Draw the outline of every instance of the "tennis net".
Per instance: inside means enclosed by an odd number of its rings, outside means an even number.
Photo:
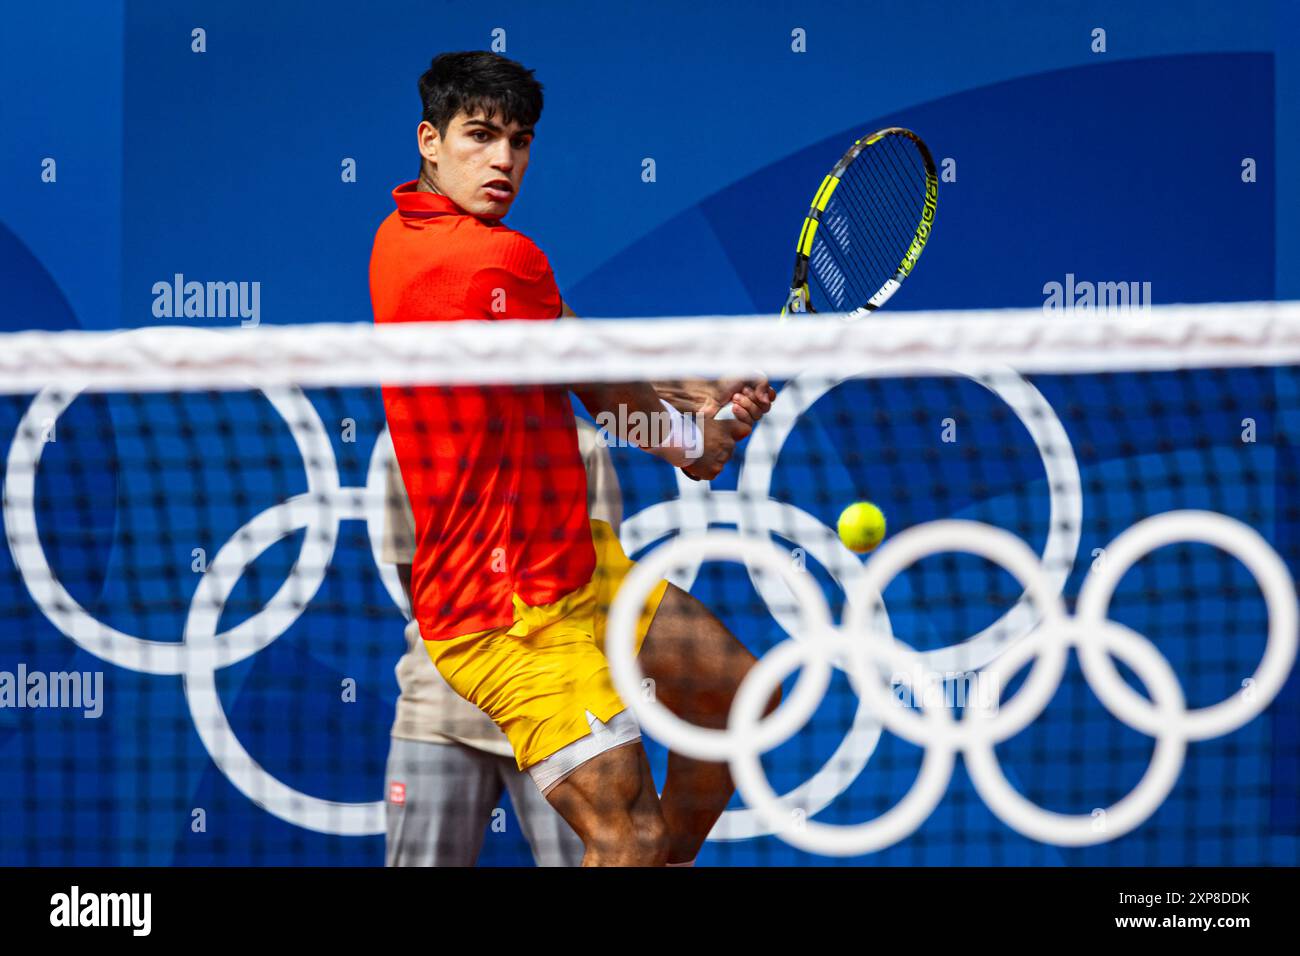
[[[617,410],[588,429],[588,506],[611,524],[637,568],[608,612],[614,681],[640,722],[660,787],[668,750],[729,758],[740,789],[701,853],[701,864],[1271,865],[1300,863],[1300,693],[1294,673],[1300,503],[1300,303],[1155,307],[1136,314],[1046,316],[1040,311],[898,314],[861,320],[706,317],[648,320],[300,326],[0,334],[0,430],[7,436],[0,569],[0,864],[374,864],[384,860],[386,826],[409,807],[388,763],[408,607],[390,545],[403,482],[394,483],[393,447],[442,449],[424,459],[430,471],[476,473],[465,449],[497,455],[513,433],[554,454],[549,435],[589,416],[575,401],[564,416],[506,413],[562,386],[767,377],[779,397],[716,480],[700,483],[639,447],[659,433]],[[760,660],[725,731],[698,733],[674,721],[670,688],[656,690],[630,651],[640,603],[661,576],[690,593]],[[486,816],[457,818],[482,836],[481,862],[527,862],[530,836],[500,793]],[[842,510],[858,500],[876,503],[888,522],[883,545],[867,557],[850,552],[835,531]],[[531,462],[524,511],[542,516],[573,493],[572,474],[550,459]],[[462,410],[486,439],[476,444],[457,415],[390,421],[379,390],[436,397],[427,409]],[[435,792],[461,794],[462,781],[437,770]],[[589,458],[607,454],[611,470],[598,490]],[[762,704],[779,684],[785,697],[774,715],[761,719]],[[479,510],[517,506],[482,487]],[[461,738],[458,727],[437,725],[409,736]]]

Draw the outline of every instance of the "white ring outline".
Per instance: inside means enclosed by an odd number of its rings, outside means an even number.
[[[1074,847],[1105,843],[1138,828],[1160,807],[1177,782],[1185,758],[1187,738],[1177,720],[1175,708],[1186,710],[1181,684],[1168,661],[1148,639],[1112,621],[1075,622],[1041,630],[1011,648],[988,668],[999,688],[1027,661],[1040,643],[1059,644],[1061,636],[1078,647],[1093,646],[1104,648],[1103,653],[1118,653],[1152,693],[1162,716],[1169,722],[1157,733],[1154,753],[1146,772],[1132,791],[1102,813],[1100,828],[1095,814],[1064,814],[1044,809],[1012,788],[995,753],[995,740],[968,739],[962,753],[973,784],[990,810],[1014,831],[1043,843]]]
[[[942,743],[926,748],[918,778],[901,801],[877,818],[858,824],[834,825],[814,821],[804,807],[801,816],[794,817],[791,794],[778,798],[764,774],[758,750],[744,747],[767,697],[796,666],[815,664],[815,647],[789,638],[767,652],[746,676],[733,702],[727,726],[741,729],[736,738],[741,742],[730,758],[731,773],[738,791],[767,827],[767,832],[774,833],[797,848],[830,856],[859,855],[888,847],[912,834],[930,815],[946,793],[955,761],[955,748]],[[861,684],[872,683],[870,659],[881,655],[906,667],[915,655],[896,644],[869,641],[851,643],[852,668]],[[953,721],[945,706],[925,710],[926,720],[939,725]],[[940,730],[939,739],[949,736]]]
[[[691,481],[678,473],[682,498],[650,504],[622,523],[619,539],[629,555],[682,529],[708,530],[709,520],[722,524],[737,524],[738,492],[713,490],[704,483]],[[860,775],[872,756],[882,729],[861,701],[851,726],[836,749],[817,772],[785,797],[800,804],[810,816],[827,806]],[[846,548],[836,533],[810,514],[790,503],[771,500],[763,504],[788,516],[786,527],[798,527],[799,540],[790,539],[823,566],[851,602],[867,595],[861,585],[863,561]],[[710,841],[737,841],[768,835],[771,831],[752,808],[735,808],[725,810],[709,835]],[[685,574],[676,567],[667,576],[668,580],[688,593],[701,564],[688,562]]]
[[[736,491],[721,491],[677,473],[679,498],[650,505],[623,521],[620,538],[629,555],[672,533],[706,533],[712,523],[737,525],[739,530],[769,541],[773,533],[801,547],[819,561],[845,593],[848,608],[870,593],[861,587],[862,562],[840,542],[838,534],[806,511],[771,497],[772,476],[781,451],[802,414],[839,383],[860,377],[851,373],[836,379],[800,375],[787,384],[781,398],[756,426],[739,469]],[[936,370],[941,374],[961,374],[997,395],[1012,409],[1030,436],[1042,462],[1049,496],[1048,534],[1042,556],[1058,598],[1073,567],[1082,530],[1082,481],[1069,437],[1050,403],[1026,378],[1010,367],[981,372],[958,369]],[[1014,606],[982,631],[955,644],[919,652],[931,670],[974,671],[994,659],[1005,643],[1033,629],[1035,608],[1024,593]],[[874,722],[859,723],[856,717],[853,727],[823,767],[791,795],[800,794],[810,815],[823,809],[850,785],[869,761],[879,740],[880,726]],[[749,808],[725,810],[708,839],[733,840],[768,835]],[[751,582],[770,609],[782,608],[781,595],[749,569]],[[700,568],[698,561],[668,579],[689,593]],[[791,618],[773,610],[779,626],[792,637]],[[760,512],[765,529],[754,526]],[[813,534],[812,545],[800,536]]]
[[[962,750],[978,791],[992,811],[1015,831],[1045,843],[1076,847],[1110,841],[1140,826],[1157,810],[1177,782],[1191,732],[1205,733],[1193,720],[1173,667],[1149,640],[1112,621],[1095,618],[1096,596],[1088,615],[1067,618],[1047,601],[1041,625],[1006,648],[985,670],[999,688],[1033,657],[1033,669],[1018,693],[1001,728],[992,723],[991,709],[1000,709],[1000,701],[975,703],[980,722],[970,730],[952,730],[933,718],[899,724],[905,738],[924,746],[929,759],[937,748],[940,763],[954,748]],[[1139,784],[1100,817],[1060,814],[1040,808],[1011,787],[997,760],[995,746],[1042,715],[1059,687],[1064,667],[1042,666],[1041,657],[1059,660],[1070,645],[1079,648],[1080,654],[1115,653],[1135,671],[1155,699],[1155,753]],[[931,800],[933,780],[923,762],[922,775],[902,803],[872,822],[845,826],[803,821],[797,831],[790,830],[791,797],[777,798],[755,762],[772,741],[747,725],[738,734],[732,719],[754,722],[769,689],[802,662],[804,675],[846,653],[853,685],[872,696],[872,711],[886,724],[894,723],[888,700],[881,697],[875,676],[861,655],[889,652],[911,662],[920,657],[890,635],[863,630],[859,631],[801,642],[797,649],[783,642],[774,661],[770,650],[741,682],[727,727],[733,772],[744,797],[778,836],[795,845],[846,855],[890,846],[880,834],[911,833],[899,821],[920,826],[907,800],[916,792],[918,807]],[[1266,540],[1238,521],[1212,512],[1184,511],[1152,516],[1136,524],[1117,539],[1121,561],[1102,563],[1114,569],[1089,593],[1109,597],[1109,589],[1131,563],[1168,541],[1194,540],[1205,530],[1254,571],[1283,576],[1272,582],[1255,579],[1271,595],[1269,641],[1264,662],[1294,660],[1295,615],[1273,613],[1275,602],[1295,591],[1283,564]],[[897,536],[866,581],[892,576],[909,558],[970,549],[1025,580],[1026,593],[1043,590],[1043,582],[1023,566],[1028,547],[1000,529],[980,523],[949,520],[918,525]],[[1255,716],[1265,709],[1279,690],[1274,663],[1259,669],[1268,678],[1253,689],[1263,700],[1251,702]],[[1142,700],[1143,711],[1111,713],[1143,733],[1153,710]],[[733,531],[692,536],[692,553],[707,557],[703,539],[719,534],[745,540]],[[638,585],[640,601],[652,585],[654,552],[642,560],[650,570]],[[677,750],[676,729],[648,728],[672,750]],[[610,661],[617,685],[630,655],[630,635],[625,636],[629,654]],[[1208,709],[1220,726],[1228,709]],[[629,628],[635,619],[626,613],[620,627]],[[1039,672],[1057,675],[1050,681],[1038,677]],[[988,539],[969,547],[976,534]]]
[[[1026,378],[1010,368],[977,373],[956,367],[917,370],[967,377],[1002,399],[1012,409],[1031,438],[1043,464],[1049,498],[1048,532],[1041,561],[1058,596],[1062,592],[1074,564],[1082,531],[1082,481],[1069,437],[1050,403]],[[748,523],[754,508],[771,499],[771,481],[781,451],[801,416],[834,387],[872,370],[864,368],[834,379],[817,376],[800,376],[788,383],[777,401],[752,432],[737,481],[737,492],[746,503],[740,510],[739,529],[761,536],[765,530]],[[1006,643],[1031,630],[1037,622],[1033,606],[1023,593],[1015,605],[983,630],[955,644],[922,652],[932,670],[976,670],[991,661]],[[760,593],[772,607],[771,596],[760,589]]]
[[[947,519],[914,526],[898,534],[871,556],[866,565],[863,584],[872,594],[880,594],[901,571],[926,556],[956,552],[978,555],[1010,572],[1032,596],[1042,628],[1057,628],[1065,618],[1065,606],[1032,550],[1019,537],[1003,529],[975,521]],[[943,743],[960,748],[968,738],[1006,740],[1032,722],[1042,710],[1039,704],[1049,698],[1059,684],[1068,662],[1068,646],[1061,642],[1046,642],[1028,677],[1009,706],[999,707],[995,718],[972,721],[970,710],[963,719],[944,725],[941,731],[952,736]],[[869,698],[872,710],[893,733],[919,746],[930,745],[935,724],[910,709],[891,705],[888,693],[874,678],[856,689]],[[864,602],[849,606],[843,626],[847,633],[890,642],[905,648],[920,665],[917,672],[925,673],[924,656],[895,637],[873,625]]]
[[[1190,740],[1205,740],[1235,731],[1259,715],[1284,686],[1295,662],[1297,649],[1297,597],[1294,583],[1282,560],[1256,530],[1235,519],[1212,512],[1173,511],[1144,519],[1124,531],[1104,550],[1102,562],[1089,573],[1079,594],[1076,615],[1085,620],[1103,621],[1109,618],[1109,605],[1118,583],[1137,561],[1161,547],[1176,543],[1203,543],[1218,547],[1239,560],[1251,571],[1264,596],[1268,611],[1269,631],[1265,651],[1253,676],[1235,694],[1215,704],[1189,710],[1186,717],[1186,734]],[[1080,663],[1095,693],[1116,716],[1151,737],[1160,729],[1160,715],[1122,679],[1107,655],[1092,644],[1080,647]]]
[[[674,752],[700,760],[723,761],[732,752],[732,732],[700,727],[678,717],[655,699],[642,694],[644,676],[635,653],[636,628],[647,597],[669,569],[691,561],[722,558],[755,562],[781,576],[791,587],[803,613],[808,615],[801,639],[816,644],[828,644],[837,633],[820,589],[805,575],[792,567],[788,554],[770,541],[764,542],[729,531],[716,531],[703,535],[683,535],[637,562],[619,587],[608,613],[605,637],[605,652],[615,688],[645,729],[657,737],[674,737]],[[782,700],[776,711],[761,722],[756,745],[767,751],[797,733],[819,705],[830,682],[833,651],[826,652],[805,668],[790,695]]]
[[[58,581],[41,546],[35,511],[36,472],[46,443],[40,437],[39,423],[56,421],[83,389],[76,387],[69,389],[47,389],[37,395],[20,422],[7,458],[3,508],[11,554],[33,601],[56,628],[84,650],[105,661],[137,672],[175,676],[185,671],[186,647],[183,642],[147,640],[123,633],[91,616]],[[287,424],[304,463],[309,493],[325,502],[326,513],[306,536],[295,567],[307,569],[302,581],[291,575],[265,606],[221,637],[246,642],[250,654],[279,636],[274,627],[287,618],[286,629],[302,612],[292,613],[298,589],[314,595],[326,573],[337,541],[337,521],[328,521],[330,495],[339,489],[337,464],[321,418],[301,390],[267,389],[262,392]],[[259,646],[255,640],[258,634],[272,635]]]
[[[225,634],[205,635],[187,619],[186,637],[179,642],[154,641],[127,635],[89,615],[54,576],[40,542],[35,513],[36,474],[45,443],[40,428],[56,420],[85,389],[81,384],[48,388],[37,394],[18,424],[6,463],[3,510],[10,552],[33,601],[52,625],[86,651],[117,666],[143,673],[184,676],[186,698],[198,733],[215,764],[244,795],[283,820],[321,832],[373,836],[385,832],[383,800],[358,803],[329,801],[294,790],[261,767],[238,742],[216,695],[215,673],[206,674],[200,663],[220,659],[224,667],[251,656],[280,637],[296,622],[318,590],[332,560],[342,517],[365,519],[373,553],[377,553],[385,503],[380,445],[388,435],[386,427],[373,448],[365,488],[341,488],[333,447],[314,405],[299,387],[261,389],[251,382],[248,390],[261,391],[283,419],[300,454],[309,490],[263,510],[230,538],[206,568],[191,600],[190,615],[209,616],[215,626],[224,602],[248,565],[226,582],[212,575],[214,565],[225,571],[226,555],[247,547],[249,534],[266,535],[263,527],[284,511],[307,513],[305,521],[266,541],[256,553],[295,530],[306,529],[301,550],[287,579],[265,606]],[[405,614],[395,570],[377,563],[388,594]],[[241,757],[249,769],[247,773],[233,760],[217,757],[218,751]],[[197,597],[220,593],[220,603],[196,602]],[[128,341],[138,330],[121,333]],[[341,821],[344,830],[330,829]]]
[[[264,511],[233,536],[211,561],[201,584],[212,581],[206,602],[192,601],[183,639],[192,652],[184,658],[187,668],[183,675],[185,696],[194,726],[212,759],[230,783],[255,804],[283,820],[318,832],[352,836],[372,835],[386,831],[385,801],[343,802],[310,796],[289,786],[265,769],[243,746],[226,716],[216,684],[216,671],[249,655],[228,649],[229,640],[221,641],[214,631],[228,597],[246,569],[264,550],[308,523],[319,502],[301,494]],[[341,490],[331,504],[337,521],[367,518],[367,494],[356,489]]]

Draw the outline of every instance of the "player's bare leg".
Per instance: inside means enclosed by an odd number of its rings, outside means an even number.
[[[604,752],[584,763],[548,791],[547,798],[584,842],[583,866],[663,866],[669,850],[668,833],[660,808],[651,771],[641,742],[637,740]]]
[[[679,717],[694,724],[715,729],[725,727],[731,703],[742,679],[757,660],[701,602],[671,584],[654,618],[638,659],[645,675],[654,681],[656,699]],[[702,761],[670,752],[666,782],[659,802],[669,838],[668,863],[682,863],[694,860],[709,833],[729,803],[734,787],[727,764]],[[780,699],[779,689],[767,704],[767,713],[776,707]]]
[[[612,749],[583,764],[548,792],[547,797],[585,843],[584,865],[629,865],[652,866],[693,861],[735,791],[727,765],[670,753],[664,790],[659,798],[643,747],[639,742]],[[659,607],[638,658],[644,674],[655,682],[656,699],[679,717],[703,727],[724,728],[736,689],[757,660],[701,602],[671,584]],[[768,713],[780,702],[779,689],[767,704]]]

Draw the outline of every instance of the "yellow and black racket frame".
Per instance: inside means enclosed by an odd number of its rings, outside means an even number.
[[[793,313],[813,312],[808,287],[809,264],[814,238],[822,216],[845,171],[866,150],[889,136],[903,136],[915,144],[923,161],[925,172],[925,194],[920,219],[909,247],[903,255],[896,271],[866,303],[848,314],[851,319],[879,309],[890,298],[913,269],[930,236],[936,210],[938,178],[933,158],[927,145],[916,133],[902,127],[891,127],[879,130],[855,141],[822,181],[803,223],[798,240],[793,278],[786,302],[781,311],[782,319]]]

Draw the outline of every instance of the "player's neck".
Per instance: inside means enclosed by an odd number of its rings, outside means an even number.
[[[444,195],[433,180],[427,170],[422,170],[417,183],[417,191],[427,192],[439,195]]]

